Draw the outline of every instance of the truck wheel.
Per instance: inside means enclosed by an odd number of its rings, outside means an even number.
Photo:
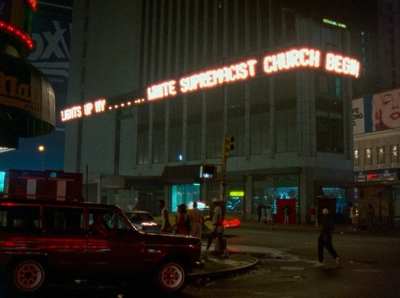
[[[169,260],[161,264],[158,268],[154,276],[156,284],[162,291],[170,293],[175,292],[182,290],[186,283],[187,273],[184,266],[178,262],[173,260]]]
[[[16,263],[12,270],[12,282],[13,286],[18,292],[23,293],[30,293],[39,291],[44,285],[45,280],[47,279],[45,270],[43,265],[39,262],[35,260],[31,259],[24,259]]]

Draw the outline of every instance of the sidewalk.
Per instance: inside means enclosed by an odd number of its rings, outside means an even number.
[[[244,254],[238,253],[230,254],[229,257],[221,257],[215,254],[211,254],[206,257],[202,257],[203,262],[204,260],[205,265],[204,269],[195,269],[191,272],[189,276],[193,278],[201,278],[215,276],[219,276],[224,275],[228,273],[239,272],[243,270],[247,270],[255,267],[258,262],[258,259]]]
[[[241,228],[249,228],[271,230],[282,230],[299,231],[320,232],[321,226],[317,226],[309,224],[304,223],[300,224],[292,223],[276,223],[272,226],[268,226],[259,224],[254,220],[241,221]],[[366,235],[370,235],[386,237],[391,237],[400,238],[400,228],[392,228],[390,229],[386,227],[377,227],[372,230],[362,229],[359,228],[357,231],[350,231],[350,224],[336,224],[333,233],[350,234]]]
[[[205,264],[204,269],[195,269],[188,275],[192,278],[201,278],[214,276],[218,276],[234,272],[252,269],[256,266],[259,260],[253,256],[258,254],[262,254],[264,258],[277,259],[290,259],[294,257],[289,254],[283,254],[267,247],[257,247],[238,245],[227,245],[230,252],[229,257],[224,258],[214,253],[202,258]],[[255,221],[249,221],[242,221],[241,225],[238,229],[243,228],[247,228],[260,230],[265,229],[266,231],[281,230],[286,230],[304,232],[314,232],[318,234],[321,227],[308,224],[292,224],[276,223],[272,226],[267,226],[259,224]],[[336,225],[334,233],[364,235],[370,235],[388,237],[400,237],[400,229],[392,230],[352,231],[349,230],[349,225]],[[234,233],[234,229],[229,229],[228,234]]]

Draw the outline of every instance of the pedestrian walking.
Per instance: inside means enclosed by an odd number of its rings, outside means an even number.
[[[290,207],[286,205],[285,204],[283,208],[284,218],[284,223],[289,223],[289,217],[290,211]]]
[[[129,211],[133,211],[133,205],[131,201],[130,203],[127,207]]]
[[[259,202],[257,208],[258,223],[260,224],[261,222],[262,210],[263,206],[261,202]]]
[[[171,230],[171,231],[176,228],[176,233],[178,234],[187,235],[189,234],[190,226],[190,219],[188,214],[187,213],[187,208],[185,204],[180,204],[178,207],[178,213],[176,217],[175,224],[168,229]]]
[[[159,200],[159,207],[161,211],[162,223],[162,225],[160,229],[161,232],[167,232],[171,226],[169,219],[169,212],[165,205],[165,201],[163,200]]]
[[[141,207],[139,201],[138,201],[135,206],[135,211],[140,211],[141,209]]]
[[[272,210],[270,206],[267,206],[266,211],[266,225],[269,226],[273,226],[273,221]]]
[[[314,225],[316,224],[316,213],[317,215],[316,209],[313,204],[312,206],[311,204],[310,211],[310,216],[311,224]]]
[[[336,252],[333,246],[332,241],[332,233],[334,229],[333,223],[331,218],[329,215],[329,211],[326,207],[324,210],[323,208],[323,216],[321,222],[321,230],[320,234],[318,238],[318,256],[319,262],[315,265],[318,267],[323,267],[324,265],[324,260],[323,251],[325,247],[331,255],[335,260],[339,267],[341,261],[339,256]]]
[[[262,225],[266,225],[267,224],[266,217],[266,208],[263,204],[261,211],[261,223]]]
[[[351,227],[350,229],[353,231],[357,231],[357,220],[358,212],[356,204],[353,204],[353,205],[350,210]]]
[[[193,201],[193,209],[189,210],[189,214],[191,222],[191,228],[190,235],[201,239],[202,231],[202,227],[204,223],[204,219],[203,212],[197,208],[199,204],[195,201],[194,203]]]
[[[205,255],[207,256],[209,252],[209,249],[211,245],[214,238],[218,238],[222,249],[224,245],[223,240],[223,227],[222,223],[223,219],[222,214],[222,210],[220,206],[221,200],[217,199],[219,198],[213,198],[213,203],[215,207],[213,213],[213,218],[212,220],[213,226],[209,235],[208,241],[207,243]],[[224,247],[224,252],[222,256],[227,257],[229,254],[228,250]]]

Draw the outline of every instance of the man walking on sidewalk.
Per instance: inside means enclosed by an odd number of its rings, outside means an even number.
[[[324,210],[323,208],[323,217],[321,223],[321,231],[318,240],[318,255],[319,263],[316,264],[317,267],[322,267],[324,266],[323,259],[324,259],[323,254],[323,252],[324,246],[336,261],[339,267],[340,265],[340,259],[338,255],[333,247],[332,242],[332,231],[334,230],[334,226],[333,225],[332,220],[329,215],[329,211],[326,207]]]
[[[227,257],[229,254],[228,250],[224,246],[223,248],[224,243],[223,238],[223,227],[222,223],[223,219],[222,214],[222,210],[220,206],[221,201],[217,198],[214,198],[213,201],[215,208],[213,212],[213,217],[212,221],[213,225],[211,232],[210,232],[207,244],[206,249],[205,255],[207,256],[209,252],[209,249],[212,243],[213,239],[217,237],[219,241],[221,246],[224,250],[223,257]]]

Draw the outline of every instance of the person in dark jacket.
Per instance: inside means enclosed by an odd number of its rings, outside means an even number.
[[[340,261],[341,261],[339,256],[333,247],[332,242],[332,231],[334,230],[334,226],[333,225],[332,220],[329,215],[329,210],[325,208],[324,210],[323,208],[323,217],[321,223],[321,230],[320,234],[318,238],[318,256],[319,262],[315,265],[319,267],[324,267],[323,258],[324,260],[323,254],[324,246],[332,256],[336,261],[336,262],[340,267]]]

